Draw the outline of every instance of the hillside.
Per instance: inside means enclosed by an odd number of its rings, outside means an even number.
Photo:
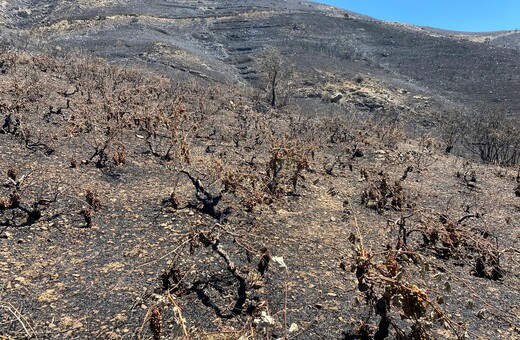
[[[519,143],[516,130],[518,51],[447,36],[424,29],[381,22],[357,14],[302,1],[83,1],[71,2],[5,1],[1,4],[0,103],[0,339],[277,339],[427,339],[431,338],[512,339],[519,338],[520,298],[520,201]],[[269,66],[279,70],[275,105],[270,105]],[[491,154],[481,152],[489,145]]]
[[[25,32],[41,44],[88,52],[118,62],[150,65],[169,72],[182,71],[226,82],[255,80],[255,70],[251,60],[264,45],[274,45],[280,48],[308,78],[316,77],[316,71],[326,71],[346,80],[357,72],[370,73],[390,84],[439,96],[441,102],[453,102],[474,110],[483,106],[503,110],[505,105],[510,112],[518,111],[517,91],[520,79],[516,68],[518,64],[518,51],[487,44],[446,37],[437,37],[420,30],[381,22],[326,6],[292,0],[280,2],[242,0],[238,1],[198,1],[152,2],[148,3],[111,1],[101,2],[78,1],[73,4],[55,1],[45,2],[13,1],[4,6],[6,26],[16,32]]]
[[[519,39],[519,35],[517,30],[506,31],[484,32],[470,32],[472,33],[444,30],[428,27],[420,28],[426,31],[431,34],[444,37],[448,37],[476,42],[489,44],[501,47],[509,48],[518,50],[520,48]]]

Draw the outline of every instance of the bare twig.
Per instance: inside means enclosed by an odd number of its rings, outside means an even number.
[[[7,312],[11,314],[22,327],[25,333],[27,338],[33,338],[38,339],[36,333],[26,318],[22,315],[20,311],[16,309],[13,305],[7,302],[8,303],[0,303],[0,308],[7,310]]]
[[[173,297],[169,292],[167,295],[168,300],[174,305],[175,309],[174,311],[177,316],[177,320],[178,322],[181,326],[183,333],[183,335],[185,339],[189,339],[189,335],[187,331],[185,321],[182,315],[182,310]]]

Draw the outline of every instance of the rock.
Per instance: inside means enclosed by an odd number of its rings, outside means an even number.
[[[28,11],[22,10],[18,12],[17,15],[22,18],[28,18],[30,14]]]
[[[353,158],[359,158],[364,156],[364,153],[360,150],[358,149],[357,148],[353,154]]]
[[[276,256],[272,256],[271,259],[273,262],[278,264],[281,269],[287,269],[287,267],[284,261],[283,257],[279,256],[281,257]]]
[[[332,103],[336,103],[340,101],[343,97],[344,96],[340,93],[337,93],[333,95],[330,99],[330,100]]]
[[[377,109],[385,109],[384,105],[377,103],[369,102],[365,102],[364,105],[365,107],[369,108],[370,111],[373,111]]]
[[[296,323],[292,323],[289,329],[289,333],[294,333],[299,331],[299,327],[298,326]]]
[[[274,318],[272,316],[268,315],[266,311],[262,311],[260,317],[261,318],[258,318],[254,319],[254,324],[260,329],[264,329],[268,327],[273,326],[275,322]]]
[[[322,91],[320,96],[322,99],[322,100],[326,101],[330,101],[332,97],[332,95],[327,91]]]

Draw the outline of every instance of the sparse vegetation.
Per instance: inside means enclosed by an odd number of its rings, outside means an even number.
[[[503,112],[484,109],[471,116],[466,116],[458,112],[451,112],[445,113],[441,119],[441,129],[446,145],[446,151],[448,152],[452,150],[454,146],[462,146],[465,151],[481,160],[482,162],[506,166],[510,166],[518,164],[520,157],[520,142],[518,139],[519,126],[516,118],[510,117]]]
[[[495,337],[514,338],[519,334],[516,311],[519,266],[518,203],[519,191],[517,127],[515,121],[506,116],[484,115],[460,128],[460,111],[442,114],[446,127],[441,132],[446,145],[440,148],[432,132],[419,139],[406,132],[409,123],[401,112],[416,113],[424,99],[384,86],[365,74],[329,82],[329,73],[311,81],[291,72],[289,57],[274,48],[266,48],[258,60],[270,107],[260,104],[245,85],[227,85],[202,77],[170,77],[128,66],[109,65],[106,61],[71,54],[61,57],[5,49],[0,55],[0,199],[0,274],[4,284],[0,296],[0,333],[13,338],[36,338],[241,339],[284,338],[407,339]],[[454,146],[464,146],[487,165],[445,153]],[[289,101],[290,87],[305,83],[311,95]]]

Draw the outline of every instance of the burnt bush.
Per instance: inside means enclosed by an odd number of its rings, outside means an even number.
[[[463,150],[470,155],[479,158],[482,162],[506,166],[518,164],[520,160],[520,139],[519,134],[520,128],[520,124],[517,119],[509,115],[504,111],[493,111],[485,109],[470,116],[464,115],[458,112],[442,113],[440,120],[440,131],[445,143],[447,153],[457,146],[462,146]]]

